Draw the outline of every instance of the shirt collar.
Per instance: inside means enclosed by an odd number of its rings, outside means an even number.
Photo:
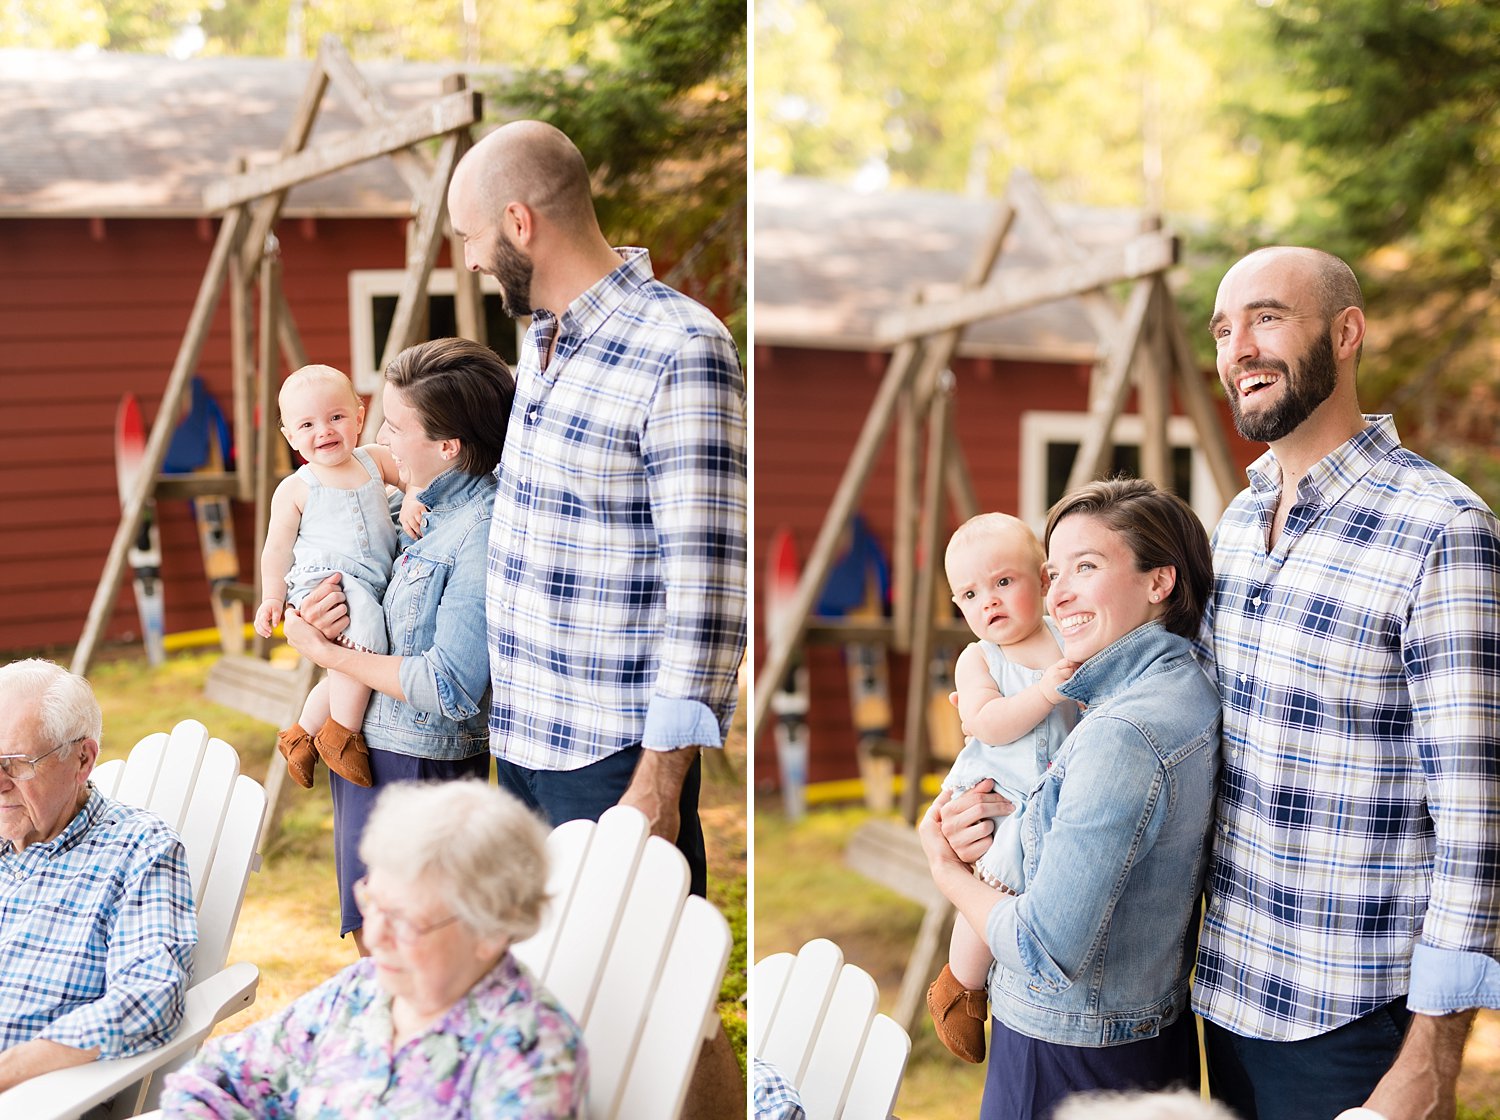
[[[22,852],[16,852],[10,840],[0,841],[0,855],[26,856],[36,853],[38,857],[52,859],[72,849],[85,837],[89,829],[101,819],[110,803],[90,782],[88,786],[89,796],[81,810],[76,813],[59,835],[48,841],[30,845]]]
[[[1315,464],[1298,485],[1298,502],[1313,501],[1325,507],[1336,504],[1350,488],[1376,464],[1401,445],[1392,415],[1367,415],[1365,428]],[[1273,497],[1281,487],[1281,470],[1273,451],[1269,450],[1246,469],[1252,490],[1263,499]]]
[[[1069,680],[1058,688],[1058,692],[1091,707],[1104,702],[1138,681],[1143,667],[1169,654],[1188,652],[1190,647],[1186,639],[1166,630],[1159,621],[1152,621],[1136,628],[1084,662]]]
[[[417,495],[417,500],[428,507],[429,512],[441,509],[454,508],[465,504],[475,496],[492,486],[494,481],[493,474],[471,475],[457,468],[450,468],[442,473]]]
[[[639,288],[654,278],[648,250],[637,247],[621,247],[614,250],[621,258],[621,264],[574,300],[562,316],[559,346],[574,346],[591,335],[608,320],[621,304]]]

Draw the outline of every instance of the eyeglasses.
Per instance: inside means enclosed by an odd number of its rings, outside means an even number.
[[[38,765],[41,761],[63,749],[85,740],[89,736],[81,736],[76,739],[59,744],[53,748],[35,757],[23,754],[0,755],[0,770],[14,782],[29,782],[37,776]]]
[[[367,876],[355,881],[352,888],[355,900],[365,918],[373,914],[378,915],[395,941],[404,945],[409,944],[428,934],[460,920],[457,914],[424,926],[419,926],[411,920],[374,902],[370,896]]]

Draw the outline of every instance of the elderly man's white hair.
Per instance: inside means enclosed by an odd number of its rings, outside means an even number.
[[[1053,1120],[1235,1120],[1234,1114],[1218,1102],[1203,1099],[1197,1091],[1174,1090],[1161,1092],[1079,1093],[1068,1098],[1053,1112]]]
[[[102,712],[87,680],[46,659],[31,658],[13,662],[0,668],[0,702],[8,707],[28,702],[33,702],[43,742],[36,745],[48,748],[85,739],[99,740],[102,733]]]
[[[520,942],[538,929],[546,899],[547,863],[546,850],[547,826],[514,796],[478,780],[395,784],[380,793],[359,844],[360,857],[368,867],[404,881],[436,879],[454,913],[477,935]]]

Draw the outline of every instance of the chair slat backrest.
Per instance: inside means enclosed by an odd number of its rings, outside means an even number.
[[[597,1120],[641,1116],[671,1120],[680,1113],[689,1078],[708,1025],[716,1022],[716,1000],[732,939],[722,915],[703,899],[689,898],[687,863],[673,845],[650,835],[644,816],[631,808],[609,809],[598,822],[570,821],[556,828],[548,839],[550,912],[538,933],[512,950],[556,996],[583,1028],[590,1055],[590,1116]]]
[[[911,1039],[905,1030],[892,1018],[881,1013],[872,1021],[843,1109],[843,1115],[851,1119],[863,1117],[888,1117],[893,1114],[904,1071],[911,1051]]]
[[[125,760],[114,760],[96,767],[92,779],[97,789],[117,801],[150,810],[179,832],[186,850],[199,921],[199,942],[193,958],[193,980],[200,980],[223,968],[246,888],[267,798],[260,784],[239,773],[239,755],[227,742],[210,736],[201,721],[183,720],[169,734],[157,732],[141,739]]]
[[[861,969],[846,965],[839,970],[823,1019],[822,1028],[814,1040],[812,1052],[799,1089],[809,1116],[842,1116],[856,1070],[871,1024],[878,1012],[878,991],[872,978]]]
[[[821,938],[807,942],[797,954],[781,996],[772,1031],[763,1043],[760,1056],[783,1072],[800,1090],[812,1056],[814,1045],[823,1027],[823,1022],[843,960],[842,952],[833,942]]]
[[[891,1116],[910,1050],[910,1038],[894,1020],[878,1012],[878,991],[872,978],[856,966],[844,962],[840,948],[823,938],[807,942],[795,957],[785,953],[770,955],[755,966],[751,976],[752,1026],[750,1052],[777,1067],[798,1089],[808,1120],[861,1120]]]

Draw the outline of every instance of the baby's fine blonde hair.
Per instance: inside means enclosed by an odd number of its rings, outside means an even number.
[[[950,537],[945,554],[945,566],[950,561],[955,548],[983,539],[1001,540],[1018,545],[1027,553],[1038,569],[1045,564],[1046,556],[1042,544],[1035,533],[1026,522],[1012,515],[998,512],[978,514],[962,524]]]
[[[310,364],[300,368],[288,375],[280,389],[278,396],[278,408],[284,425],[286,414],[286,401],[289,393],[298,391],[317,385],[338,385],[346,390],[352,403],[357,407],[362,407],[362,402],[346,374],[332,366],[320,364]]]

